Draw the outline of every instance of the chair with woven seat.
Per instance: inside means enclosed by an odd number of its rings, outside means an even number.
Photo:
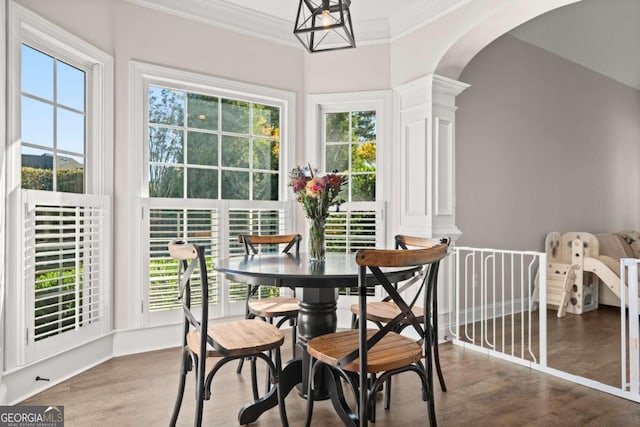
[[[367,287],[373,275],[377,284],[381,285],[399,309],[398,314],[379,329],[367,329],[367,322],[358,322],[358,329],[338,332],[320,336],[307,341],[307,351],[314,360],[309,370],[306,426],[310,425],[312,415],[314,388],[320,368],[323,367],[323,379],[330,382],[329,387],[332,399],[343,422],[349,426],[367,426],[369,421],[375,421],[374,403],[376,394],[389,377],[404,372],[415,372],[420,377],[422,388],[422,399],[427,402],[430,425],[436,426],[433,386],[433,326],[430,320],[433,294],[437,283],[439,263],[447,254],[449,242],[445,242],[425,248],[388,250],[366,249],[356,251],[356,261],[359,266],[359,313],[367,319]],[[417,273],[426,275],[423,296],[424,317],[420,321],[384,273],[383,268],[415,267]],[[353,389],[357,402],[357,415],[348,406],[344,398],[341,379],[346,381]],[[406,324],[416,330],[420,339],[416,340],[396,332],[400,324]]]
[[[367,320],[375,324],[380,328],[387,324],[400,313],[400,310],[388,295],[380,301],[371,302],[367,304]],[[425,285],[426,275],[415,276],[415,277],[402,284],[399,288],[395,286],[399,294],[410,290],[414,293],[414,297],[408,304],[419,321],[425,317],[423,307],[415,305]],[[438,324],[437,286],[433,291],[433,295],[431,312],[432,330],[434,334],[433,340],[435,365],[440,386],[443,393],[447,390],[440,362],[437,336]],[[449,244],[449,239],[432,239],[403,235],[395,235],[395,249],[422,248],[427,248],[443,243]],[[360,314],[358,304],[351,304],[352,318],[352,329],[357,328]],[[384,409],[389,409],[390,401],[391,384],[390,379],[385,389]],[[411,324],[405,321],[399,324],[395,331],[399,333]]]
[[[273,381],[270,392],[277,393],[282,425],[288,425],[282,390],[281,359],[280,348],[284,342],[284,337],[280,330],[269,323],[257,320],[245,320],[217,323],[208,323],[208,297],[209,289],[204,247],[182,242],[172,242],[168,247],[171,257],[179,261],[179,297],[182,302],[184,321],[182,340],[182,359],[177,397],[169,426],[175,426],[183,401],[187,373],[193,370],[196,378],[196,410],[193,424],[198,427],[202,424],[204,401],[210,399],[213,377],[222,366],[231,361],[251,357],[254,362],[258,359],[264,360]],[[191,285],[192,280],[199,282],[201,303],[197,314],[192,309],[192,293],[195,287]],[[192,279],[192,275],[199,269],[199,275]],[[263,352],[273,354],[273,358]]]
[[[261,318],[273,324],[275,318],[280,318],[275,325],[279,328],[288,321],[292,328],[292,347],[295,352],[296,336],[296,321],[298,313],[298,300],[294,297],[272,297],[255,299],[255,297],[259,292],[259,285],[248,285],[247,290],[245,318]],[[281,253],[288,253],[293,247],[295,250],[295,256],[299,255],[299,247],[302,236],[299,234],[287,234],[285,235],[238,235],[238,241],[244,245],[246,255],[252,254],[256,255],[260,252],[256,246],[275,248],[279,245],[285,245]]]

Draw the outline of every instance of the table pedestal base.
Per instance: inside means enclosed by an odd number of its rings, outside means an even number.
[[[297,290],[299,300],[299,311],[297,325],[297,342],[295,352],[297,358],[287,363],[282,372],[284,384],[282,392],[286,396],[296,385],[301,396],[306,398],[308,387],[308,378],[310,358],[306,350],[306,343],[314,337],[337,331],[337,289],[331,288],[305,288]],[[272,390],[259,400],[246,405],[241,409],[238,418],[240,425],[249,424],[257,420],[260,415],[278,404],[276,391],[274,387]],[[314,400],[325,400],[331,398],[332,394],[327,386],[326,374],[322,374],[314,394]]]

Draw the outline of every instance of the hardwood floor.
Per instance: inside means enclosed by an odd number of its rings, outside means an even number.
[[[502,361],[450,344],[443,344],[441,348],[441,360],[449,392],[443,393],[436,384],[435,402],[439,426],[598,426],[640,426],[640,404],[595,391],[527,368]],[[115,358],[27,400],[21,404],[65,405],[65,427],[126,426],[167,426],[172,410],[177,387],[180,350],[174,348],[165,350]],[[224,368],[214,378],[212,400],[205,403],[204,426],[237,426],[237,414],[240,407],[251,399],[249,369],[237,376],[233,362]],[[385,427],[427,425],[426,404],[421,401],[417,376],[407,373],[394,378],[391,410],[384,411],[380,395],[376,426]],[[293,391],[285,400],[291,427],[304,425],[305,401]],[[314,408],[313,426],[342,426],[329,402],[317,402]],[[192,426],[193,407],[193,383],[190,375],[179,420],[179,426]],[[278,411],[274,408],[266,413],[253,426],[275,426],[280,425]],[[282,354],[291,354],[288,340]]]

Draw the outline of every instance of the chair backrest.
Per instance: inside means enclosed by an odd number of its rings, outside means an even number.
[[[395,245],[395,249],[402,249],[407,250],[411,248],[428,248],[436,246],[443,243],[450,244],[450,238],[443,238],[435,239],[404,235],[397,235],[394,237]],[[420,280],[420,276],[416,276],[402,284],[402,287],[396,288],[400,294],[413,286],[419,283],[415,293],[414,297],[408,305],[412,308],[415,304],[425,286],[428,274],[428,270],[432,264],[427,264],[422,273],[422,280]],[[392,298],[388,296],[383,299],[383,301],[388,301]]]
[[[197,330],[200,334],[200,360],[206,359],[206,355],[207,343],[215,347],[214,342],[207,336],[208,318],[208,276],[205,257],[205,250],[204,246],[199,246],[181,241],[173,241],[167,246],[171,257],[179,261],[179,298],[182,302],[184,321],[183,346],[187,346],[187,334],[193,329]],[[202,298],[201,311],[201,315],[197,316],[192,310],[191,303],[191,279],[196,267],[199,271],[201,294]]]
[[[379,249],[362,249],[357,251],[355,255],[356,262],[359,266],[359,308],[361,318],[366,318],[366,289],[368,272],[372,273],[378,284],[382,286],[401,311],[391,322],[386,324],[365,342],[367,350],[380,341],[385,334],[396,329],[400,322],[407,321],[418,333],[421,338],[420,343],[428,342],[429,338],[423,328],[430,328],[431,304],[433,292],[437,282],[439,262],[446,257],[449,245],[449,240],[445,238],[443,242],[426,248],[410,249],[395,249],[391,250]],[[421,271],[428,267],[424,279],[426,286],[423,296],[424,300],[424,319],[422,323],[417,320],[410,307],[404,300],[381,269],[385,268],[416,267]],[[338,362],[338,366],[345,366],[360,356],[360,350],[356,350],[345,356]],[[365,338],[366,322],[360,322],[361,340]],[[365,356],[360,360],[366,360]]]
[[[302,236],[299,234],[271,235],[252,235],[242,234],[238,236],[238,241],[244,245],[246,255],[254,254],[254,255],[258,253],[257,245],[279,245],[283,244],[286,245],[282,251],[284,253],[288,253],[292,247],[295,247],[295,254],[299,256],[299,247]]]

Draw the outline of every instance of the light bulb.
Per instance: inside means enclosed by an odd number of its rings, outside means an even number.
[[[326,9],[322,11],[322,13],[321,22],[323,27],[325,28],[329,27],[332,23],[331,15],[330,14],[330,10]]]

